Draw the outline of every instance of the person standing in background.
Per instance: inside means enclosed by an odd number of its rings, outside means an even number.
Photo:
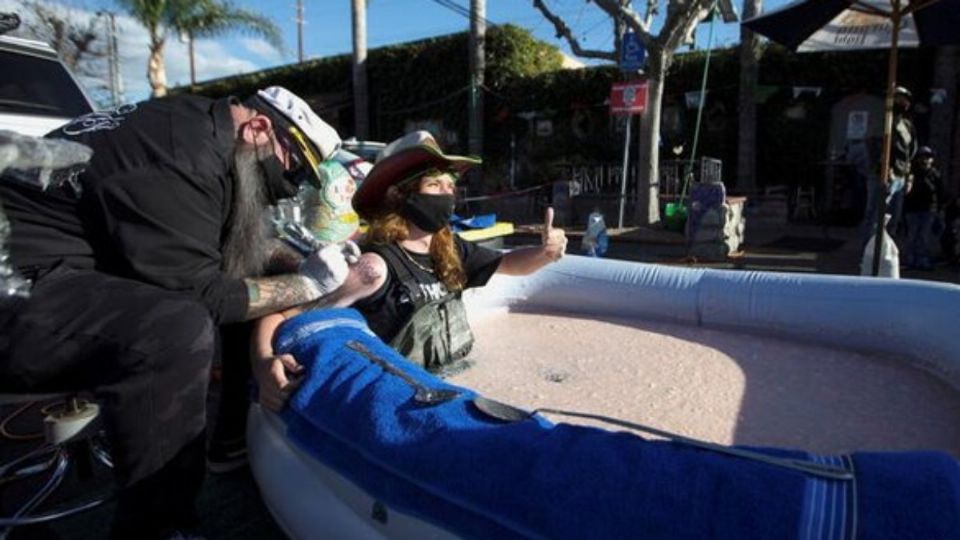
[[[886,213],[891,216],[886,226],[889,236],[895,240],[903,209],[904,191],[911,172],[912,163],[918,148],[916,130],[910,115],[912,93],[904,87],[899,86],[895,89],[894,104],[894,115],[892,129],[888,178],[882,179],[882,183],[868,182],[867,186],[868,196],[867,205],[861,229],[861,245],[865,245],[875,233],[877,224],[877,206],[880,202],[881,188],[886,199]],[[878,162],[876,166],[879,175],[882,165]],[[882,148],[875,155],[882,156]]]
[[[928,270],[933,270],[933,259],[930,253],[930,244],[936,240],[934,232],[940,218],[939,212],[944,200],[940,171],[934,166],[935,154],[929,146],[922,146],[917,153],[917,164],[907,184],[904,208],[908,236],[904,262],[907,267]]]

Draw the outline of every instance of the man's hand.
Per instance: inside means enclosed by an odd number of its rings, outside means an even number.
[[[325,246],[306,257],[299,267],[300,274],[311,279],[316,286],[319,296],[324,296],[336,290],[345,280],[349,271],[347,258],[344,252],[345,248],[343,245],[334,243]],[[353,258],[353,250],[356,246],[351,242],[352,248],[346,247]]]
[[[278,356],[267,357],[255,360],[253,373],[258,385],[259,399],[260,404],[270,410],[277,412],[281,410],[292,393],[299,387],[303,371],[303,366],[297,363],[293,356],[289,354],[283,354]]]
[[[544,228],[542,232],[542,248],[545,255],[552,261],[557,261],[564,255],[567,244],[567,239],[563,229],[553,227],[554,211],[552,207],[548,207],[545,212],[544,222]]]

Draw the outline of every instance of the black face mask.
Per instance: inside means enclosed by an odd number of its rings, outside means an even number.
[[[403,216],[423,231],[430,233],[436,233],[447,225],[455,210],[455,196],[451,194],[435,194],[413,193],[406,198],[403,209]]]
[[[306,180],[308,175],[305,167],[299,167],[292,171],[285,171],[282,162],[273,154],[259,160],[266,184],[267,197],[270,204],[276,204],[278,200],[290,198],[298,194],[300,184]]]

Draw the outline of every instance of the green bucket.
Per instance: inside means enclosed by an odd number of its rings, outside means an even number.
[[[665,226],[668,230],[683,231],[687,217],[687,210],[685,206],[674,202],[666,203],[664,214],[665,219],[664,220]]]

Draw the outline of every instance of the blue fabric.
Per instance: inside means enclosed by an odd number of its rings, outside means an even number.
[[[721,183],[696,183],[691,189],[689,204],[686,238],[688,249],[691,247],[697,237],[703,216],[712,210],[722,211],[725,200],[725,186]]]
[[[496,225],[496,213],[478,215],[467,218],[461,217],[457,215],[453,215],[450,220],[451,227],[456,233],[466,229],[484,229]]]
[[[352,309],[310,311],[284,323],[274,341],[278,351],[293,353],[308,373],[283,414],[292,440],[387,505],[468,538],[850,538],[959,538],[960,530],[960,470],[952,457],[934,452],[856,454],[851,457],[811,456],[802,452],[768,449],[762,451],[847,466],[856,470],[857,483],[826,480],[746,460],[667,442],[649,441],[631,434],[549,422],[542,418],[509,424],[490,420],[469,403],[475,393],[466,388],[458,399],[428,408],[415,404],[411,386],[345,346],[350,341],[358,341],[426,386],[457,389],[402,358],[365,328],[362,317]]]

